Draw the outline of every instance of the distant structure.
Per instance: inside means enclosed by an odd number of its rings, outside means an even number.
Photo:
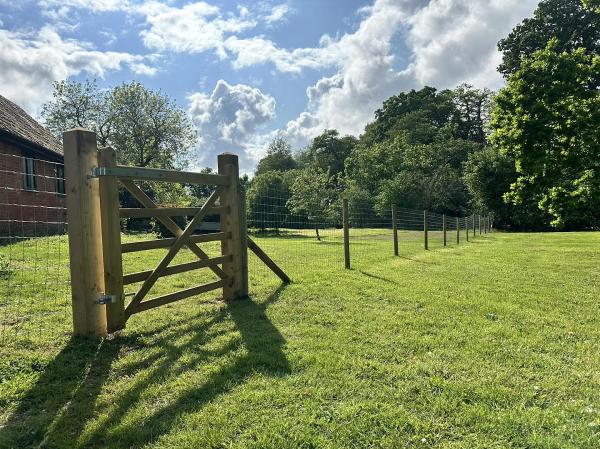
[[[17,105],[0,95],[0,241],[12,240],[22,237],[28,237],[62,233],[66,232],[65,186],[62,144],[53,134]]]

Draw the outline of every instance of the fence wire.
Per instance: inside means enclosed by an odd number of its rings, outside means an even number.
[[[0,332],[0,344],[5,348],[22,347],[25,340],[42,344],[52,337],[68,337],[72,328],[64,169],[63,164],[0,153]],[[247,197],[247,219],[248,235],[296,282],[318,282],[344,268],[344,238],[342,204],[323,204],[311,210],[296,209],[290,206],[289,196],[276,192],[262,192],[260,196],[249,193]],[[377,213],[370,207],[350,205],[348,216],[351,267],[366,272],[371,265],[395,258],[392,210]],[[398,257],[411,258],[424,250],[424,211],[397,208]],[[273,294],[281,283],[275,274],[249,250],[249,278],[251,295],[262,297]],[[212,281],[216,277],[208,269],[160,279],[153,290],[154,294],[162,294]],[[460,244],[467,241],[467,227],[470,237],[479,236],[480,225],[477,215],[464,217],[446,216],[446,247],[457,245],[456,230],[460,229]],[[123,254],[124,273],[140,271],[156,264],[164,254],[167,249]],[[444,218],[441,214],[428,213],[428,241],[430,249],[443,248],[443,228]],[[134,233],[125,232],[122,237],[123,243],[165,237],[158,228],[158,235],[148,235],[146,226]],[[172,264],[194,261],[196,256],[184,247]],[[212,258],[220,254],[219,242],[200,245]],[[218,217],[212,217],[201,232],[215,232],[218,228]],[[139,283],[126,286],[126,293],[130,296],[138,289]],[[123,231],[129,231],[128,225],[123,222]]]
[[[67,226],[64,187],[64,164],[1,153],[0,158],[0,247],[0,343],[5,345],[10,337],[11,342],[22,339],[33,340],[41,336],[65,334],[71,330]]]

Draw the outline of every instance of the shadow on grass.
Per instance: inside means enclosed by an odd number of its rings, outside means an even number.
[[[50,364],[34,386],[25,394],[18,407],[0,431],[0,447],[13,448],[44,447],[97,447],[126,448],[142,446],[171,431],[178,417],[200,410],[205,404],[241,384],[254,373],[258,372],[274,376],[284,376],[290,372],[290,366],[282,350],[285,340],[266,315],[266,308],[279,298],[286,286],[282,285],[260,304],[251,298],[226,304],[207,317],[205,312],[153,331],[150,344],[137,341],[141,335],[121,336],[112,341],[100,341],[73,339]],[[96,400],[111,373],[111,365],[126,348],[150,348],[149,354],[113,376],[128,377],[128,381],[108,406],[109,410],[99,410]],[[174,396],[168,384],[216,360],[219,368],[208,375],[208,379],[201,384],[188,381],[183,390],[179,389]],[[139,421],[124,418],[131,413],[139,413],[137,406],[149,408],[144,394],[151,388],[162,384],[168,399],[161,408],[150,407]],[[239,334],[239,338],[231,339],[216,349],[205,349],[203,345],[229,332],[211,329],[225,320],[231,320]],[[231,353],[243,346],[242,356],[231,357]]]
[[[359,269],[358,271],[363,275],[370,278],[377,280],[379,280],[396,285],[400,285],[401,284],[393,280],[380,276]]]

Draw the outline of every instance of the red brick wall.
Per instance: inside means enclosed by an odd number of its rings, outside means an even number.
[[[0,241],[7,238],[41,236],[66,232],[66,203],[64,194],[57,193],[57,185],[55,171],[56,166],[61,164],[42,160],[38,158],[34,160],[36,179],[36,191],[29,191],[24,189],[23,180],[23,155],[27,155],[27,150],[9,143],[0,142]]]

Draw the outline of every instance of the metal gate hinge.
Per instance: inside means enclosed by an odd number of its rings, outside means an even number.
[[[102,305],[104,305],[118,302],[118,296],[120,295],[111,295],[103,294],[98,298],[97,302]]]

